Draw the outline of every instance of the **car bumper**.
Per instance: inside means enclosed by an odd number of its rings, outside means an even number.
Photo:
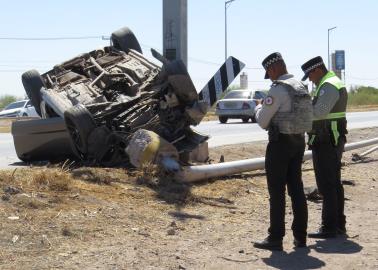
[[[219,116],[225,116],[231,118],[237,118],[248,117],[252,117],[256,114],[255,113],[253,109],[247,110],[234,110],[228,109],[230,110],[224,109],[216,109],[215,114]]]

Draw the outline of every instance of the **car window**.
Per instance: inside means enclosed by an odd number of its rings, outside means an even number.
[[[15,102],[10,104],[7,106],[6,106],[4,110],[14,109],[18,108],[22,108],[24,106],[25,102],[26,101],[18,101],[20,102]]]
[[[224,98],[225,99],[231,99],[246,98],[244,99],[250,98],[250,94],[252,94],[248,91],[232,91],[228,93]]]
[[[26,105],[26,107],[31,107],[32,105],[31,101],[29,100]]]

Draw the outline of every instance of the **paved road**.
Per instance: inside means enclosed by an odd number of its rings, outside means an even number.
[[[226,124],[221,124],[217,121],[212,121],[204,122],[197,127],[194,128],[202,133],[210,135],[209,146],[213,147],[230,144],[235,144],[242,143],[265,140],[267,139],[267,132],[261,129],[257,124],[251,123],[243,123],[239,120],[231,120]],[[0,168],[12,167],[12,164],[19,161],[16,155],[11,134],[7,133],[0,133]],[[352,129],[368,127],[374,127],[378,126],[378,111],[372,112],[363,112],[349,113],[347,114],[348,128]]]
[[[211,135],[209,142],[209,147],[214,147],[229,144],[233,144],[251,142],[256,141],[267,140],[267,132],[263,130],[256,124],[250,122],[245,124],[240,121],[242,120],[230,120],[225,124],[221,124],[217,121],[204,122],[194,129],[202,133]],[[348,129],[353,129],[378,126],[378,111],[374,111],[372,112],[363,112],[347,113]]]
[[[13,138],[10,133],[0,133],[0,168],[9,167],[13,165],[9,166],[9,165],[20,161],[17,157],[14,146],[13,139]]]

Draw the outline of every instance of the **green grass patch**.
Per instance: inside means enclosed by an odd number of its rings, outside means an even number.
[[[359,87],[355,89],[351,89],[350,93],[348,95],[348,106],[369,105],[378,105],[378,89],[371,87]]]

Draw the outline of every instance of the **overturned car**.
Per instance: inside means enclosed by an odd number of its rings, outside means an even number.
[[[152,55],[161,62],[161,67],[145,58],[138,41],[130,29],[126,27],[112,33],[112,45],[83,54],[57,65],[52,69],[41,75],[35,70],[26,71],[21,78],[26,92],[42,119],[29,121],[18,121],[13,124],[12,129],[17,155],[23,161],[54,159],[61,159],[72,156],[90,163],[111,166],[123,164],[138,166],[145,161],[153,162],[162,161],[163,157],[159,156],[160,152],[176,160],[180,159],[185,160],[191,152],[207,141],[208,136],[197,133],[189,126],[199,124],[206,112],[209,105],[213,105],[215,101],[242,69],[243,64],[232,57],[221,68],[204,89],[198,94],[182,60],[169,61],[152,49]]]

